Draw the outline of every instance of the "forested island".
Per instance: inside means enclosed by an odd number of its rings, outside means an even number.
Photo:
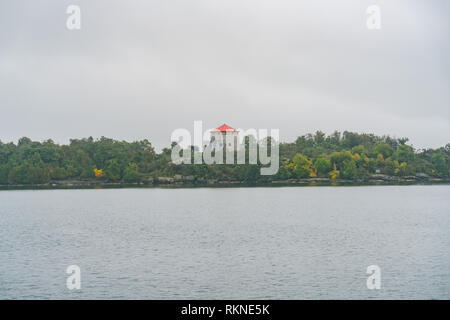
[[[417,150],[408,144],[408,139],[349,132],[335,132],[329,136],[319,131],[314,134],[309,134],[298,137],[294,143],[279,143],[280,166],[276,175],[260,176],[260,164],[235,164],[231,165],[217,164],[175,165],[171,160],[171,147],[165,148],[158,154],[148,140],[132,142],[118,141],[104,137],[97,139],[90,138],[70,140],[70,144],[66,145],[55,144],[51,139],[43,142],[33,141],[26,137],[19,139],[17,144],[0,142],[0,183],[3,187],[20,186],[30,186],[71,187],[95,185],[155,185],[168,186],[223,185],[248,184],[252,185],[279,184],[399,183],[436,182],[450,182],[450,144],[437,149],[425,149]]]

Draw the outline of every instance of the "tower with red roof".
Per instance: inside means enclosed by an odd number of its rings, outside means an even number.
[[[211,131],[211,138],[210,143],[214,143],[216,148],[222,148],[225,146],[227,150],[239,150],[239,141],[238,137],[239,135],[239,131],[231,127],[226,124],[224,124]]]

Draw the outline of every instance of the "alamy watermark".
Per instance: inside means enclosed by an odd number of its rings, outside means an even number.
[[[81,270],[79,266],[75,265],[71,265],[67,267],[66,272],[66,273],[70,275],[67,277],[66,284],[67,289],[72,290],[77,290],[81,289]]]
[[[261,175],[273,175],[277,173],[279,169],[279,129],[271,129],[269,134],[269,129],[249,129],[245,130],[232,128],[226,125],[213,129],[203,131],[203,125],[202,121],[194,121],[194,131],[192,136],[190,131],[184,128],[180,128],[173,131],[171,136],[172,146],[171,160],[175,164],[241,164],[259,164],[262,166],[260,171]]]
[[[81,30],[81,10],[80,6],[76,5],[69,5],[66,10],[66,14],[68,15],[66,22],[66,26],[68,30]],[[368,16],[366,21],[366,25],[369,30],[377,30],[381,29],[381,8],[377,5],[371,5],[366,9],[366,13]]]
[[[66,12],[69,16],[67,18],[66,22],[66,26],[68,30],[80,30],[81,28],[81,8],[77,5],[69,5],[66,10]]]
[[[377,30],[381,29],[381,10],[379,6],[375,5],[370,5],[366,10],[366,14],[370,15],[368,16],[366,21],[366,25],[369,30]]]
[[[371,265],[367,267],[366,273],[370,275],[367,279],[366,284],[368,289],[372,290],[375,289],[380,289],[381,287],[381,268],[377,265]]]

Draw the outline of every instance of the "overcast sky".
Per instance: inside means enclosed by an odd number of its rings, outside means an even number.
[[[408,138],[415,147],[438,147],[450,142],[450,1],[291,0],[210,0],[106,1],[4,0],[0,2],[0,140],[4,142],[15,141],[24,135],[36,140],[52,139],[65,144],[72,138],[105,136],[122,140],[135,140],[147,138],[159,149],[169,145],[171,132],[177,128],[192,129],[194,120],[203,120],[206,128],[215,127],[225,123],[237,128],[279,128],[281,141],[293,141],[297,136],[318,130],[328,133],[345,130]],[[71,3],[81,7],[81,30],[67,30],[66,25],[66,9]],[[381,30],[368,30],[366,8],[374,3],[381,8]]]

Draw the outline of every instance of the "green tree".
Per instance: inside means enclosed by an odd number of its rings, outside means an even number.
[[[293,159],[293,162],[295,166],[295,172],[297,177],[300,178],[305,178],[309,177],[311,170],[312,163],[308,158],[301,154],[296,154]]]
[[[318,145],[322,144],[325,140],[326,134],[321,131],[316,131],[315,135],[314,136],[314,141],[316,145]]]
[[[330,155],[330,159],[331,163],[333,163],[337,165],[338,169],[342,169],[343,163],[345,160],[349,161],[353,159],[352,156],[351,152],[347,151],[349,150],[343,150],[345,151],[338,152],[334,152]]]
[[[377,142],[373,147],[372,151],[374,156],[376,157],[377,156],[380,154],[385,158],[389,157],[393,154],[393,150],[391,146],[389,144],[382,142]]]
[[[434,169],[437,173],[439,175],[447,175],[449,170],[448,167],[444,154],[441,153],[441,152],[437,152],[433,154],[432,159],[432,164]]]
[[[124,173],[124,177],[123,177],[126,182],[134,182],[139,181],[140,177],[140,175],[138,171],[138,167],[136,163],[130,163],[127,168],[126,168]]]
[[[314,168],[318,170],[317,171],[318,175],[322,177],[326,177],[328,174],[331,168],[331,161],[328,159],[324,157],[320,157],[320,158],[315,159],[313,163]]]
[[[352,179],[356,176],[357,172],[357,170],[355,162],[352,160],[344,160],[343,165],[341,172],[342,173],[342,177],[346,179]]]
[[[397,160],[400,162],[404,162],[413,161],[415,157],[412,147],[405,145],[400,145],[396,151],[394,155],[396,160]]]
[[[0,184],[8,184],[8,180],[9,168],[5,165],[0,165]]]
[[[367,153],[364,146],[363,145],[359,145],[354,147],[353,147],[351,151],[353,155],[354,154],[357,153],[361,156],[363,156]]]
[[[117,181],[121,179],[121,168],[117,160],[116,159],[113,159],[109,160],[107,165],[105,169],[105,175],[106,179],[113,181]]]

